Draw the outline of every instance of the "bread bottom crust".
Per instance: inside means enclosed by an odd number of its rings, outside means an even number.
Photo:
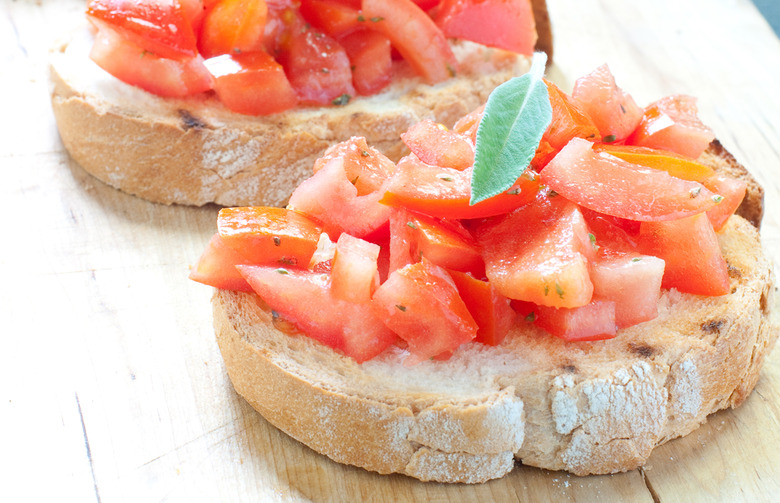
[[[475,343],[461,346],[450,360],[425,362],[405,368],[403,350],[392,348],[373,360],[360,364],[305,336],[277,331],[270,313],[255,294],[216,290],[212,301],[217,339],[235,390],[276,427],[331,459],[381,473],[402,473],[426,481],[478,483],[507,474],[518,460],[528,465],[582,475],[614,473],[633,469],[645,463],[654,447],[695,430],[712,412],[741,404],[755,386],[764,359],[778,336],[778,324],[771,316],[773,281],[771,267],[761,252],[758,231],[741,217],[732,217],[718,237],[730,271],[732,293],[721,297],[705,297],[671,291],[663,292],[657,319],[619,331],[612,340],[572,344],[550,336],[530,324],[520,323],[500,346],[490,347]]]

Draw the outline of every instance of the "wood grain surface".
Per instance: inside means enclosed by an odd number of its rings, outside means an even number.
[[[520,466],[505,478],[476,486],[424,483],[402,476],[382,476],[331,462],[273,428],[234,393],[226,375],[211,326],[210,289],[186,280],[189,269],[214,231],[217,208],[164,207],[131,197],[96,181],[70,159],[60,143],[49,102],[47,52],[57,36],[80,17],[85,2],[74,0],[46,1],[0,0],[0,87],[0,212],[5,243],[0,254],[0,399],[0,464],[0,501],[77,501],[81,502],[226,501],[436,501],[780,501],[780,349],[770,355],[754,393],[739,409],[719,412],[690,435],[658,447],[643,469],[617,475],[584,477]],[[556,61],[549,75],[568,91],[576,78],[607,61],[620,84],[643,105],[671,92],[697,95],[701,114],[730,151],[752,171],[765,188],[767,209],[762,233],[765,248],[777,264],[780,254],[780,42],[749,0],[657,0],[650,2],[615,0],[548,0],[555,36]]]

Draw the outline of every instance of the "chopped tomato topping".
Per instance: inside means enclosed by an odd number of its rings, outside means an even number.
[[[343,37],[339,40],[346,51],[352,65],[352,72],[353,84],[357,92],[362,95],[372,95],[378,93],[390,83],[392,78],[392,68],[391,47],[389,39],[380,33],[366,29],[362,29]]]
[[[438,221],[434,218],[418,214],[408,213],[408,219],[406,226],[411,229],[411,257],[418,260],[424,257],[434,263],[450,270],[469,272],[482,275],[484,267],[480,251],[470,233],[457,221]]]
[[[469,274],[457,271],[449,271],[461,297],[478,326],[477,334],[474,341],[494,346],[500,344],[504,339],[513,325],[516,316],[514,310],[510,307],[509,300],[498,292],[490,282],[477,279]]]
[[[663,98],[646,107],[640,123],[632,135],[628,139],[626,143],[672,151],[694,159],[699,157],[714,138],[712,130],[701,122],[697,114],[696,99],[692,97],[683,95],[676,95]]]
[[[221,289],[251,292],[252,289],[235,266],[248,264],[248,260],[237,251],[224,243],[218,233],[214,233],[206,248],[206,249],[190,272],[189,278],[198,282]]]
[[[627,254],[606,258],[600,258],[592,263],[590,273],[594,288],[594,298],[613,301],[615,306],[615,324],[620,328],[632,326],[645,321],[651,320],[657,316],[657,305],[660,295],[665,262],[657,257],[634,254]]]
[[[474,0],[442,0],[435,17],[436,23],[447,37],[460,38],[530,56],[533,52],[537,37],[532,6],[530,0],[506,0],[496,1]]]
[[[380,246],[343,233],[337,241],[331,269],[333,295],[337,298],[354,302],[369,302],[372,294],[379,284],[379,277],[377,262],[380,250]]]
[[[250,264],[307,267],[316,248],[322,228],[306,216],[297,212],[281,208],[259,207],[236,207],[220,209],[217,223],[219,235],[225,244],[236,250],[248,260]]]
[[[240,113],[254,115],[264,115],[281,112],[294,107],[297,103],[297,97],[282,68],[267,52],[256,52],[217,56],[206,61],[206,66],[215,79],[214,88],[223,103],[232,110]]]
[[[474,340],[478,327],[460,296],[452,279],[446,270],[424,259],[424,261],[408,265],[391,273],[388,278],[375,292],[372,302],[373,310],[386,326],[407,342],[411,355],[406,363],[413,364],[455,349],[462,344]]]
[[[604,152],[634,164],[668,172],[672,176],[686,180],[701,182],[708,177],[712,176],[714,172],[712,168],[687,157],[673,152],[645,147],[626,145],[595,144],[593,148],[595,152]]]
[[[702,184],[708,189],[716,195],[717,204],[706,212],[715,231],[719,231],[725,224],[730,216],[738,209],[746,195],[747,187],[747,182],[718,174],[702,180]]]
[[[402,140],[421,161],[427,164],[444,168],[450,168],[462,171],[474,165],[474,146],[463,135],[450,131],[446,127],[431,120],[425,119],[414,125],[401,135]]]
[[[536,324],[553,335],[567,341],[591,341],[615,338],[617,330],[615,323],[615,303],[611,301],[597,300],[583,306],[574,308],[559,308],[543,306],[537,306],[534,311],[534,316]]]
[[[300,11],[304,18],[314,27],[322,31],[335,38],[340,38],[360,28],[362,24],[360,20],[363,17],[359,11],[359,7],[352,7],[336,0],[301,0]]]
[[[202,55],[207,58],[224,54],[236,54],[265,50],[263,40],[268,9],[265,0],[221,0],[207,10],[202,26],[198,43],[198,47]]]

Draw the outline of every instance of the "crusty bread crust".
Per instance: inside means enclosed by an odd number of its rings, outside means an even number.
[[[154,202],[199,205],[213,202],[225,206],[264,205],[283,206],[296,186],[311,174],[311,167],[327,147],[356,135],[367,137],[367,142],[396,161],[406,152],[399,135],[426,117],[451,127],[456,120],[486,101],[493,88],[528,69],[528,57],[467,42],[451,43],[461,68],[457,77],[433,86],[426,85],[402,63],[397,64],[393,83],[379,95],[354,98],[347,106],[301,108],[265,117],[252,117],[230,112],[212,95],[185,99],[160,98],[123,83],[102,71],[87,58],[91,41],[85,28],[54,49],[51,56],[52,105],[62,141],[74,160],[95,177],[116,188]],[[539,29],[538,48],[552,51],[552,36],[544,0],[533,1]]]
[[[462,345],[448,361],[426,361],[411,367],[404,367],[405,352],[394,347],[373,360],[360,364],[307,337],[278,330],[270,312],[257,295],[217,290],[212,301],[217,339],[235,390],[273,424],[315,450],[335,460],[382,473],[403,473],[422,480],[475,483],[503,476],[513,468],[515,459],[529,465],[582,475],[612,473],[634,469],[646,461],[654,447],[696,429],[712,412],[741,404],[755,386],[765,356],[773,346],[780,330],[773,309],[773,274],[768,260],[763,256],[757,227],[735,215],[719,234],[719,242],[729,268],[732,293],[718,298],[664,291],[657,319],[619,331],[615,339],[589,343],[566,343],[521,320],[500,346]],[[718,170],[743,168],[717,144],[702,158]],[[761,215],[760,199],[751,187],[741,212],[748,215]]]

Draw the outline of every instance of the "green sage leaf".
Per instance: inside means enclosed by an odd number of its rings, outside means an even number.
[[[552,114],[547,88],[543,80],[546,57],[545,53],[534,53],[531,68],[527,74],[512,79],[497,87],[489,96],[482,119],[478,127],[474,167],[472,176],[470,205],[494,196],[510,188],[530,164],[543,134],[551,122]]]

